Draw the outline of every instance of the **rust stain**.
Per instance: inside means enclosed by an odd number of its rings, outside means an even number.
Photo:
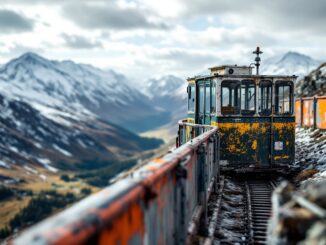
[[[144,215],[142,209],[138,203],[131,203],[130,208],[125,212],[117,219],[115,220],[114,224],[101,232],[99,236],[99,244],[118,244],[125,245],[129,244],[130,240],[134,237],[138,235],[143,241],[145,231],[144,224],[144,218],[143,220]]]
[[[165,163],[165,160],[164,160],[160,158],[157,158],[153,160],[154,163],[161,164]]]

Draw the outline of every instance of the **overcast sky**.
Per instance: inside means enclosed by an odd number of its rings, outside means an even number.
[[[125,73],[130,78],[138,79],[171,74],[186,77],[205,70],[209,66],[228,63],[249,65],[253,59],[251,52],[258,44],[265,51],[263,58],[281,54],[291,50],[300,52],[321,60],[326,60],[326,0],[275,0],[271,1],[259,0],[244,1],[240,0],[164,0],[160,1],[150,0],[115,0],[0,0],[0,64],[29,51],[35,52],[50,59],[64,60],[69,59],[83,63],[89,63],[96,66]]]

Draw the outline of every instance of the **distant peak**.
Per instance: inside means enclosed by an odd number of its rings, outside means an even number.
[[[31,63],[46,63],[50,61],[37,54],[32,52],[27,52],[16,59],[12,61],[18,62]]]
[[[288,51],[290,52],[285,53],[282,59],[294,58],[298,59],[296,58],[308,59],[312,59],[312,58],[306,55],[293,51]]]
[[[32,52],[27,52],[25,53],[18,58],[18,59],[31,58],[44,59],[44,58],[37,54]]]

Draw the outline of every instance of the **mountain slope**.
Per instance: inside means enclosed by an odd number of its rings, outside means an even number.
[[[186,92],[187,82],[182,79],[172,75],[168,75],[157,79],[149,79],[146,83],[143,88],[143,92],[150,98],[152,105],[156,106],[157,108],[170,111],[174,108],[178,107],[182,103],[183,103],[186,98]]]
[[[301,97],[302,96],[306,96],[325,95],[326,93],[326,63],[324,63],[321,65],[306,76],[297,82],[296,87],[296,94]]]
[[[14,165],[21,165],[36,164],[45,166],[49,170],[54,172],[56,167],[70,169],[81,168],[86,162],[94,162],[94,168],[97,162],[105,162],[107,163],[125,158],[137,152],[157,147],[161,142],[160,140],[146,139],[140,137],[126,130],[101,120],[92,120],[86,121],[76,120],[69,118],[64,118],[64,124],[61,124],[48,118],[25,102],[6,98],[0,94],[0,147],[2,167],[10,168]]]
[[[0,68],[0,90],[8,97],[21,99],[39,108],[48,107],[56,109],[73,114],[78,114],[78,117],[99,117],[105,120],[127,127],[131,130],[145,130],[146,126],[143,122],[153,118],[153,124],[162,122],[154,122],[163,114],[154,109],[150,104],[148,98],[141,93],[136,89],[129,87],[127,79],[123,76],[112,71],[103,71],[88,65],[76,64],[70,61],[65,61],[61,62],[48,60],[32,53],[26,53],[20,57],[11,61]]]
[[[151,104],[161,111],[165,111],[169,113],[169,121],[165,125],[155,129],[144,135],[150,136],[161,137],[164,133],[163,138],[167,141],[175,137],[177,130],[177,124],[178,120],[185,118],[187,114],[187,94],[186,89],[187,85],[187,81],[172,75],[168,75],[160,78],[154,79],[149,79],[142,89],[145,94],[150,98]]]
[[[301,54],[297,52],[288,52],[284,55],[276,56],[262,61],[261,74],[292,75],[296,75],[302,77],[307,74],[312,70],[318,67],[322,63],[319,61],[311,58],[311,57]]]

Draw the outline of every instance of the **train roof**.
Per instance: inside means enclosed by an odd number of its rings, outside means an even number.
[[[187,79],[188,81],[193,80],[198,80],[210,78],[228,78],[232,79],[237,78],[241,78],[264,79],[272,78],[287,79],[293,79],[299,77],[295,75],[200,75],[198,76],[190,77]]]
[[[188,78],[188,82],[193,82],[197,80],[212,78],[216,78],[218,77],[232,79],[240,78],[257,79],[290,79],[292,80],[297,78],[297,76],[295,75],[258,75],[252,74],[252,71],[253,67],[247,66],[227,65],[223,65],[221,66],[215,66],[210,68],[209,67],[210,73],[209,75],[204,75],[196,76]]]

